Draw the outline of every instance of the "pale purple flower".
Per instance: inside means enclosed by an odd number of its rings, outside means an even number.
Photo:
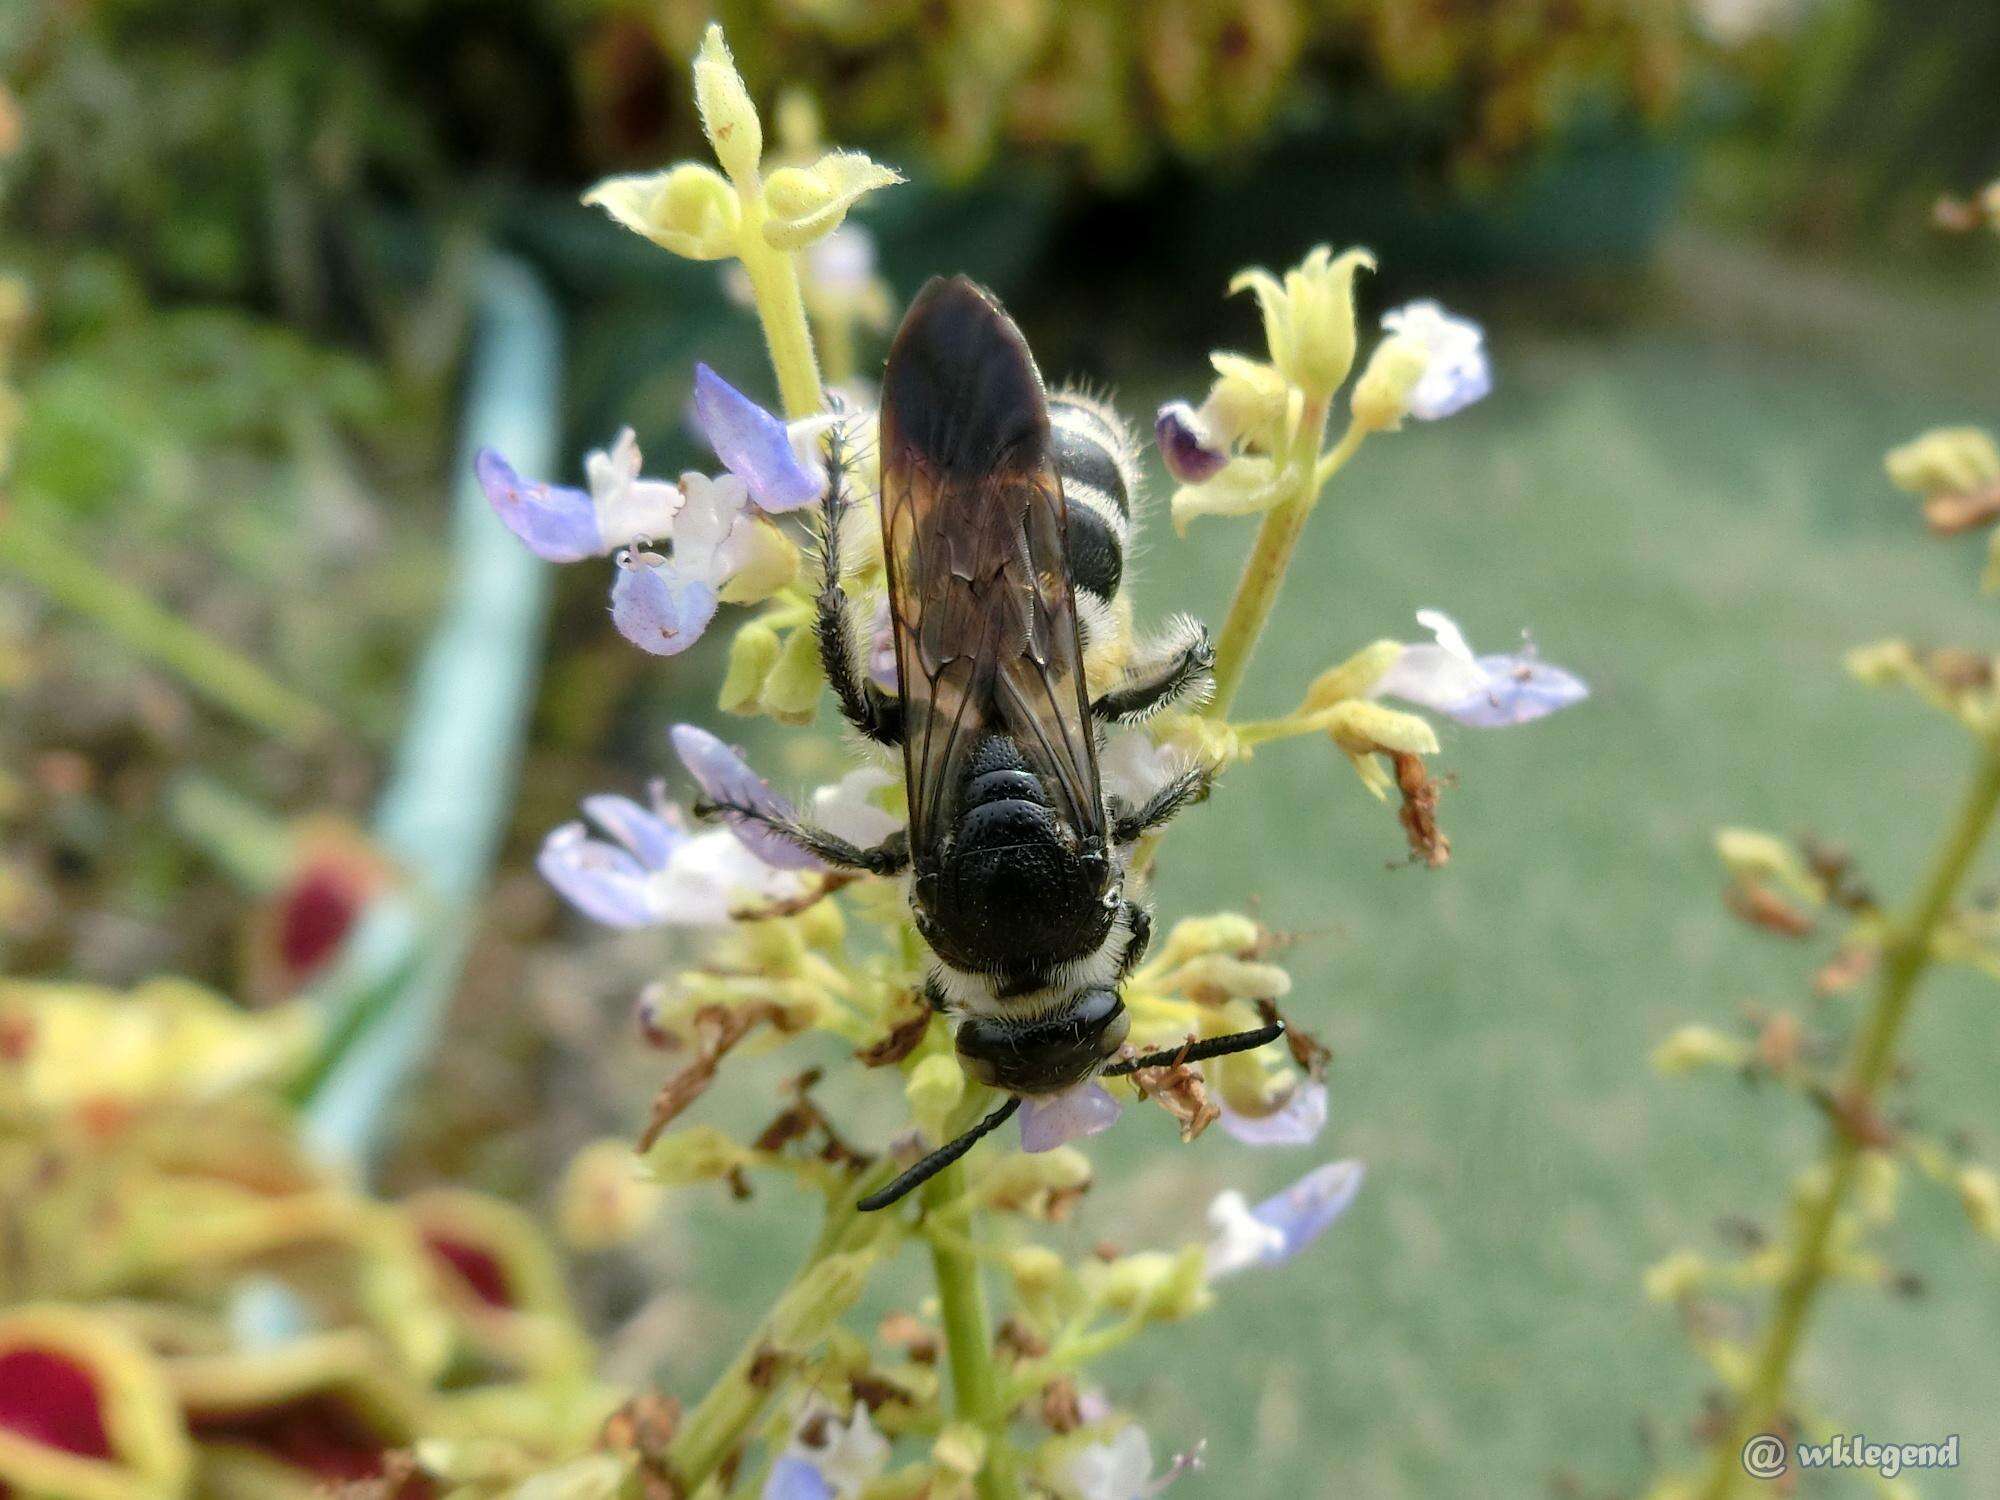
[[[1160,1493],[1182,1475],[1202,1468],[1200,1444],[1193,1452],[1175,1456],[1162,1476],[1153,1476],[1150,1442],[1146,1431],[1136,1423],[1128,1424],[1109,1440],[1087,1445],[1076,1452],[1067,1465],[1064,1476],[1079,1500],[1149,1500]]]
[[[675,751],[702,791],[712,800],[752,809],[777,820],[795,820],[796,807],[777,793],[747,765],[739,753],[711,733],[693,724],[678,724],[669,732]],[[723,817],[743,843],[771,868],[786,870],[819,870],[825,867],[818,858],[761,823],[733,812],[724,812]]]
[[[1544,662],[1531,648],[1518,653],[1481,656],[1478,660],[1488,679],[1484,689],[1443,712],[1460,723],[1474,727],[1503,727],[1529,722],[1582,701],[1589,695],[1589,687],[1572,673]]]
[[[1025,1097],[1019,1116],[1021,1149],[1033,1153],[1051,1150],[1070,1141],[1096,1135],[1110,1128],[1123,1112],[1120,1103],[1095,1080],[1086,1080],[1054,1095]]]
[[[539,557],[558,563],[575,562],[604,552],[594,504],[586,491],[524,480],[499,452],[489,447],[480,449],[474,460],[475,475],[496,515]]]
[[[869,679],[885,692],[893,695],[900,689],[890,606],[885,592],[879,601],[871,622],[866,668]]]
[[[816,417],[791,427],[735,389],[706,364],[696,364],[694,391],[695,416],[708,442],[729,471],[742,480],[753,503],[768,513],[783,513],[816,502],[825,491],[828,477],[821,466],[804,458],[797,449],[809,446],[830,419]]]
[[[1405,645],[1391,668],[1370,688],[1370,696],[1398,698],[1441,713],[1462,724],[1474,727],[1503,727],[1529,722],[1581,701],[1590,694],[1587,685],[1571,673],[1542,661],[1530,648],[1519,653],[1475,656],[1455,622],[1439,610],[1419,610],[1417,620],[1435,633],[1435,642]]]
[[[1430,357],[1424,373],[1409,396],[1409,414],[1421,420],[1437,420],[1456,413],[1491,393],[1493,381],[1482,329],[1473,321],[1448,314],[1435,300],[1419,300],[1383,315],[1383,329],[1421,346]]]
[[[613,841],[592,837],[585,823],[573,820],[549,832],[536,861],[539,872],[573,905],[593,920],[612,927],[631,928],[650,926],[661,920],[654,904],[654,881],[668,869],[674,854],[690,837],[676,809],[662,804],[656,788],[651,809],[622,796],[605,794],[584,799],[584,811]]]
[[[775,1464],[762,1494],[762,1500],[851,1500],[886,1470],[891,1451],[889,1441],[874,1427],[866,1405],[857,1401],[848,1420],[840,1420],[820,1397],[810,1397],[795,1426],[793,1440]]]
[[[1295,1256],[1330,1227],[1345,1212],[1359,1190],[1366,1172],[1361,1162],[1349,1160],[1322,1165],[1285,1190],[1251,1208],[1240,1192],[1232,1190],[1219,1194],[1208,1209],[1214,1232],[1208,1249],[1207,1268],[1210,1278],[1218,1278],[1256,1267],[1275,1266]]]
[[[622,552],[611,594],[611,611],[614,625],[627,640],[654,655],[675,656],[695,643],[715,616],[720,602],[716,587],[705,579],[690,575],[673,561],[648,552]]]
[[[1324,1130],[1328,1113],[1328,1091],[1325,1084],[1311,1079],[1300,1079],[1277,1108],[1264,1115],[1242,1114],[1232,1109],[1225,1098],[1221,1101],[1219,1123],[1228,1134],[1247,1144],[1259,1146],[1290,1146],[1311,1144]]]
[[[1167,468],[1175,479],[1185,484],[1199,484],[1214,476],[1227,463],[1227,452],[1212,440],[1200,416],[1187,401],[1175,401],[1163,405],[1158,411],[1155,428],[1156,442]]]
[[[836,1500],[836,1491],[809,1460],[789,1453],[779,1457],[773,1466],[761,1492],[761,1500]]]
[[[713,479],[691,472],[681,479],[682,505],[673,523],[671,557],[633,546],[618,553],[619,574],[611,592],[614,625],[630,642],[655,655],[676,655],[699,638],[716,613],[720,591],[747,562],[755,540],[751,529],[761,523],[748,513],[748,494],[744,482],[732,473]]]
[[[583,820],[563,824],[546,835],[536,868],[574,907],[601,924],[626,929],[663,925],[702,926],[723,924],[741,907],[795,900],[807,887],[797,871],[775,869],[757,857],[728,828],[692,833],[676,807],[666,804],[656,782],[649,807],[619,795],[596,795],[583,800],[584,813],[610,838],[595,837]]]
[[[500,453],[488,447],[475,455],[475,474],[497,516],[537,555],[553,562],[574,562],[669,536],[682,503],[682,492],[673,484],[641,477],[642,458],[632,429],[625,428],[608,449],[594,451],[586,457],[587,491],[523,479]]]

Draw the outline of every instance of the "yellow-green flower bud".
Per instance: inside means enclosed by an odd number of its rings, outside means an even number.
[[[939,1143],[946,1138],[948,1119],[963,1097],[965,1085],[964,1074],[954,1056],[934,1055],[924,1059],[911,1071],[904,1088],[916,1123],[927,1139]]]
[[[1243,440],[1269,450],[1277,446],[1287,418],[1289,387],[1285,376],[1271,365],[1219,350],[1209,356],[1218,376],[1200,412],[1200,419],[1214,441],[1224,446]]]
[[[1975,1228],[1989,1238],[2000,1242],[2000,1178],[1991,1169],[1974,1165],[1959,1171],[1956,1185],[1962,1205]]]
[[[1006,1251],[1005,1262],[1011,1279],[1017,1291],[1028,1296],[1045,1296],[1066,1284],[1069,1278],[1067,1264],[1059,1254],[1043,1245],[1024,1245]]]
[[[1784,840],[1760,831],[1736,827],[1727,827],[1717,831],[1714,842],[1717,854],[1731,875],[1745,881],[1774,883],[1800,899],[1815,905],[1822,903],[1826,894],[1823,882],[1814,875],[1799,852]]]
[[[1343,662],[1322,673],[1310,686],[1301,707],[1300,713],[1319,711],[1344,700],[1362,698],[1394,666],[1404,650],[1402,643],[1384,638],[1372,643]]]
[[[1380,340],[1352,393],[1351,406],[1355,422],[1366,432],[1398,430],[1410,408],[1411,396],[1428,369],[1433,355],[1415,339],[1396,333]]]
[[[747,554],[738,569],[720,588],[717,595],[723,603],[754,604],[764,601],[791,583],[797,577],[800,555],[797,546],[768,519],[758,518],[739,524],[748,540]]]
[[[726,712],[748,715],[760,711],[763,684],[776,665],[780,654],[780,637],[775,629],[754,619],[740,627],[731,644],[727,668],[719,697],[719,705]]]
[[[1258,514],[1269,510],[1286,497],[1282,471],[1273,459],[1260,455],[1247,455],[1234,458],[1211,478],[1199,484],[1180,487],[1171,499],[1171,517],[1177,533],[1184,536],[1192,519],[1205,515],[1236,516]]]
[[[1991,435],[1978,427],[1936,428],[1888,452],[1884,464],[1890,480],[1899,488],[1919,496],[1970,493],[2000,482],[2000,451]]]
[[[1230,953],[1213,952],[1191,958],[1172,972],[1164,982],[1180,993],[1199,1000],[1212,1002],[1225,999],[1279,999],[1290,993],[1291,979],[1285,970],[1273,964],[1240,958]]]
[[[837,229],[854,203],[867,192],[903,182],[901,175],[858,152],[838,151],[826,154],[810,168],[786,167],[772,173],[766,183],[764,195],[768,217],[763,229],[764,238],[774,248],[787,251],[801,250]]]
[[[605,1249],[632,1241],[653,1221],[663,1199],[659,1181],[647,1176],[629,1141],[608,1137],[588,1144],[571,1159],[558,1192],[557,1223],[565,1243],[583,1252]]]
[[[1666,1075],[1684,1075],[1702,1067],[1714,1066],[1732,1068],[1743,1066],[1749,1056],[1749,1045],[1741,1040],[1730,1038],[1706,1026],[1693,1025],[1681,1028],[1658,1045],[1652,1057],[1654,1067]]]
[[[704,132],[726,174],[741,186],[755,182],[762,154],[762,132],[755,106],[729,51],[720,24],[710,24],[695,60],[693,68],[696,100]]]
[[[1385,752],[1424,755],[1436,753],[1440,748],[1434,731],[1427,721],[1415,715],[1387,708],[1373,701],[1356,699],[1337,704],[1329,715],[1329,731],[1336,744],[1351,755]]]
[[[846,923],[840,905],[833,901],[819,901],[808,907],[791,920],[807,947],[822,953],[836,952],[845,939]]]
[[[978,1180],[977,1195],[986,1206],[1017,1212],[1031,1218],[1048,1219],[1088,1188],[1092,1176],[1088,1157],[1068,1146],[1042,1152],[1013,1154],[1003,1158]]]
[[[1647,1268],[1644,1274],[1643,1283],[1645,1294],[1650,1300],[1666,1303],[1677,1302],[1696,1291],[1709,1276],[1709,1263],[1698,1253],[1682,1249]]]
[[[1106,1308],[1161,1321],[1183,1318],[1205,1309],[1212,1299],[1207,1287],[1205,1248],[1195,1243],[1174,1254],[1157,1251],[1139,1252],[1091,1269],[1085,1274],[1088,1286]]]
[[[645,1154],[643,1161],[654,1180],[666,1187],[683,1186],[723,1178],[751,1162],[751,1153],[714,1127],[705,1125],[679,1125],[659,1139]]]
[[[1375,266],[1371,253],[1354,248],[1335,258],[1327,246],[1318,246],[1280,282],[1264,270],[1246,270],[1231,281],[1229,291],[1251,290],[1259,302],[1272,363],[1290,380],[1316,399],[1327,400],[1345,379],[1353,361],[1356,339],[1352,286],[1358,269]]]
[[[1220,952],[1240,954],[1252,950],[1262,938],[1262,930],[1251,917],[1233,912],[1224,912],[1201,917],[1183,919],[1175,924],[1160,947],[1152,967],[1171,970],[1199,954]]]
[[[786,637],[779,656],[765,680],[760,695],[764,710],[783,723],[809,724],[815,715],[825,677],[816,636],[810,628],[800,627]]]
[[[600,207],[615,221],[677,255],[694,260],[717,260],[735,254],[740,223],[740,201],[728,181],[712,169],[696,163],[683,163],[662,172],[616,176],[600,182],[582,197],[585,204]]]
[[[940,1468],[968,1479],[978,1474],[985,1462],[987,1443],[985,1435],[970,1422],[954,1422],[945,1427],[932,1445],[931,1457]]]

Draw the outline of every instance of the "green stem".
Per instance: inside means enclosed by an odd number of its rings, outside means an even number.
[[[1016,1456],[1008,1439],[1006,1406],[994,1357],[990,1321],[981,1269],[975,1256],[956,1246],[948,1235],[932,1238],[930,1247],[939,1293],[956,1417],[978,1428],[987,1438],[986,1459],[975,1482],[979,1500],[1019,1500],[1021,1492]],[[957,1163],[932,1179],[922,1191],[925,1206],[949,1204],[966,1190],[963,1163]]]
[[[895,1164],[884,1162],[840,1190],[830,1202],[821,1232],[800,1268],[722,1374],[681,1423],[667,1449],[666,1462],[682,1492],[691,1495],[699,1490],[740,1444],[747,1429],[757,1419],[777,1381],[755,1378],[755,1368],[773,1348],[778,1324],[799,1285],[835,1255],[853,1251],[898,1230],[898,1221],[889,1215],[863,1216],[856,1205],[861,1197],[891,1180]]]
[[[137,656],[172,671],[201,696],[263,730],[292,742],[310,742],[329,735],[336,723],[321,705],[283,686],[256,664],[104,571],[92,550],[71,545],[19,510],[0,516],[0,565],[90,621]]]
[[[742,219],[737,252],[751,287],[753,299],[766,339],[786,416],[793,420],[817,414],[824,407],[820,373],[805,309],[794,255],[771,247],[762,236],[766,215],[760,183],[739,184]]]
[[[1008,1400],[1026,1400],[1058,1375],[1079,1370],[1130,1342],[1150,1324],[1144,1314],[1135,1314],[1099,1329],[1059,1340],[1048,1355],[1017,1370],[1007,1389]]]
[[[1743,1474],[1741,1450],[1753,1436],[1772,1431],[1783,1411],[1790,1372],[1814,1305],[1829,1271],[1829,1252],[1839,1216],[1854,1187],[1865,1147],[1852,1124],[1875,1113],[1877,1095],[1893,1073],[1897,1043],[1922,977],[1932,960],[1935,939],[2000,806],[2000,742],[1985,745],[1970,791],[1907,918],[1891,929],[1876,995],[1850,1047],[1828,1137],[1824,1185],[1804,1208],[1788,1274],[1777,1290],[1774,1312],[1731,1427],[1715,1447],[1704,1495],[1707,1500],[1727,1500]]]
[[[1293,493],[1265,515],[1233,596],[1218,641],[1213,678],[1215,690],[1202,711],[1210,718],[1225,720],[1245,676],[1251,658],[1273,610],[1303,530],[1325,485],[1360,445],[1366,431],[1353,423],[1335,447],[1322,457],[1316,450],[1325,417],[1323,410],[1303,423],[1313,450],[1293,456],[1291,467],[1295,474]]]

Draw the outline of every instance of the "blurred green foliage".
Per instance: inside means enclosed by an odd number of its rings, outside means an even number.
[[[1010,171],[1022,152],[1056,159],[1100,183],[1129,185],[1168,158],[1203,164],[1236,157],[1275,134],[1336,130],[1362,137],[1421,138],[1452,169],[1487,172],[1595,111],[1663,121],[1681,104],[1691,63],[1691,40],[1679,7],[1624,0],[1552,6],[1541,0],[1412,4],[1407,0],[1087,0],[958,0],[800,5],[763,0],[674,0],[662,8],[630,8],[631,16],[658,14],[657,33],[676,58],[689,56],[712,10],[739,42],[748,76],[783,79],[818,96],[837,139],[912,145],[951,178],[979,173],[1005,149]]]

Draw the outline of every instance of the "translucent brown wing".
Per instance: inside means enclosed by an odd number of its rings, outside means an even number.
[[[881,408],[882,516],[890,602],[905,726],[904,755],[913,857],[926,866],[954,822],[968,758],[987,735],[1009,735],[1043,783],[1055,809],[1082,839],[1103,838],[1104,813],[1073,593],[1065,561],[1066,509],[1049,454],[1049,423],[1043,386],[1020,331],[987,295],[963,277],[928,282],[903,321],[886,365]]]

